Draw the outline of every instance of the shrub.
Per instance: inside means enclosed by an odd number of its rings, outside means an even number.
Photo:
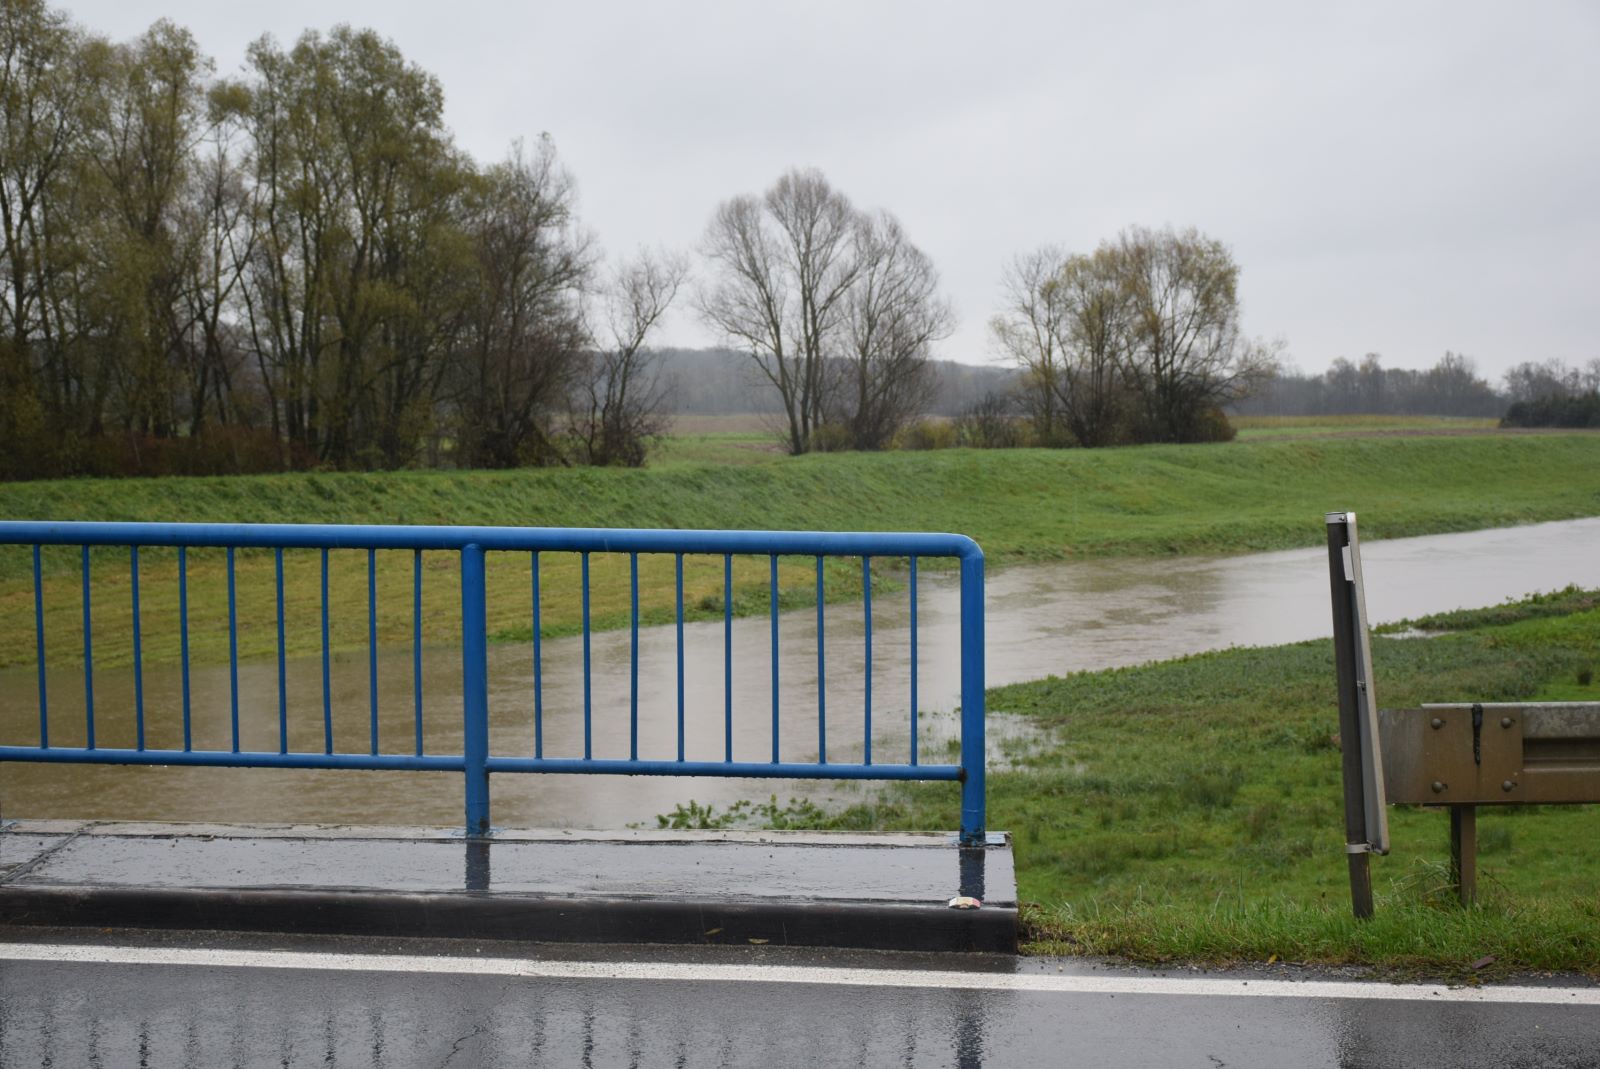
[[[897,435],[895,442],[897,448],[909,450],[930,450],[952,448],[958,444],[958,438],[955,426],[950,421],[924,418],[908,426]]]

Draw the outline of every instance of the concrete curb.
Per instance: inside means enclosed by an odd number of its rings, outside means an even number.
[[[0,837],[0,925],[327,934],[623,944],[740,945],[1014,953],[1017,945],[1017,900],[1010,844],[997,834],[983,847],[963,848],[942,834],[846,835],[785,832],[673,832],[633,835],[503,832],[475,841],[429,829],[21,821],[10,823]],[[978,909],[949,908],[956,895],[984,901]]]
[[[553,898],[521,894],[428,893],[285,889],[238,890],[46,886],[0,886],[0,924],[72,927],[119,927],[533,941],[830,947],[916,951],[1017,953],[1017,910],[1001,906],[959,911],[941,906],[883,903],[572,898]]]

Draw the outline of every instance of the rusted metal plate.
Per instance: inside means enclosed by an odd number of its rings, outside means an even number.
[[[1380,732],[1389,801],[1416,804],[1539,804],[1600,802],[1600,703],[1451,703],[1380,712]]]

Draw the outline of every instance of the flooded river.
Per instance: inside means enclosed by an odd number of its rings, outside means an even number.
[[[1330,631],[1325,549],[1311,549],[1233,557],[1111,560],[1019,566],[990,574],[987,601],[987,673],[990,686],[1078,670],[1131,664],[1235,645],[1272,644],[1326,636]],[[0,816],[451,825],[461,821],[461,778],[456,774],[73,766],[0,764]],[[1365,543],[1363,553],[1370,613],[1379,623],[1458,607],[1481,606],[1571,583],[1600,587],[1600,518],[1477,532]],[[742,797],[844,801],[871,787],[770,781],[503,774],[493,777],[493,821],[502,826],[610,828],[645,822],[691,798],[720,807]],[[957,600],[954,577],[923,573],[918,610],[922,760],[948,762],[958,693]],[[904,589],[874,596],[872,748],[877,761],[905,761],[909,752],[908,597]],[[825,611],[827,753],[835,761],[859,756],[864,745],[861,605],[844,602]],[[812,760],[819,747],[815,609],[804,609],[780,618],[781,750],[786,758]],[[718,760],[724,753],[723,626],[720,621],[685,626],[685,757]],[[734,622],[734,759],[767,760],[772,748],[769,620],[763,617]],[[667,626],[640,631],[640,757],[676,757],[675,634]],[[491,746],[498,754],[533,753],[531,649],[524,644],[490,649]],[[582,756],[582,643],[565,639],[544,642],[544,751],[547,756]],[[628,756],[629,637],[625,631],[593,636],[593,755]],[[432,752],[460,752],[460,651],[424,650],[426,744]],[[401,649],[380,657],[380,735],[385,752],[408,752],[413,735],[412,652]],[[369,704],[365,653],[336,658],[331,672],[337,750],[365,750]],[[242,745],[276,750],[276,664],[240,665]],[[193,671],[194,747],[228,749],[229,678],[226,666]],[[321,662],[306,660],[289,665],[290,748],[321,750]],[[36,685],[32,668],[0,671],[0,742],[36,742]],[[151,667],[143,678],[151,747],[178,746],[181,682],[175,669]],[[95,691],[100,745],[131,744],[132,673],[96,672]],[[81,744],[81,673],[63,669],[50,680],[53,742]],[[999,721],[990,736],[1002,739],[1011,725]]]

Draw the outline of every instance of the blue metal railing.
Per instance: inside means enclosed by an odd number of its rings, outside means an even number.
[[[839,533],[392,526],[95,523],[0,521],[0,545],[31,546],[38,703],[38,745],[0,745],[0,761],[331,769],[460,771],[464,775],[467,834],[489,832],[489,774],[523,772],[956,781],[962,783],[960,839],[981,844],[985,836],[983,554],[971,538],[948,534]],[[486,553],[529,553],[531,568],[533,754],[491,753],[489,724]],[[960,569],[960,764],[924,764],[918,755],[917,566],[926,557],[956,559]],[[580,556],[583,738],[581,758],[546,755],[541,632],[541,554],[572,553]],[[135,743],[131,749],[99,746],[95,730],[91,547],[128,547],[132,605]],[[722,557],[724,744],[722,760],[688,760],[685,746],[684,555]],[[462,639],[462,752],[429,753],[423,743],[422,639],[423,551],[447,551],[459,554]],[[591,638],[590,555],[597,553],[629,556],[629,757],[594,757]],[[861,761],[829,761],[823,619],[825,559],[852,558],[860,560],[864,627],[863,728]],[[181,673],[182,749],[147,748],[140,614],[140,547],[176,547]],[[195,749],[190,678],[189,549],[222,547],[226,552],[230,748]],[[770,761],[734,760],[734,556],[766,557],[769,561],[772,749]],[[817,760],[781,759],[779,557],[815,558],[817,609]],[[276,617],[277,745],[275,751],[240,747],[239,634],[235,550],[272,550]],[[873,761],[873,661],[872,558],[905,558],[909,576],[909,760],[902,764]],[[674,561],[677,749],[674,758],[639,757],[639,556],[668,555]],[[369,712],[365,753],[336,751],[330,671],[329,550],[365,550]],[[45,546],[81,546],[84,745],[51,743],[41,547]],[[410,753],[388,752],[379,746],[377,554],[411,550],[414,744]],[[284,550],[319,551],[322,752],[290,748],[285,648]]]

